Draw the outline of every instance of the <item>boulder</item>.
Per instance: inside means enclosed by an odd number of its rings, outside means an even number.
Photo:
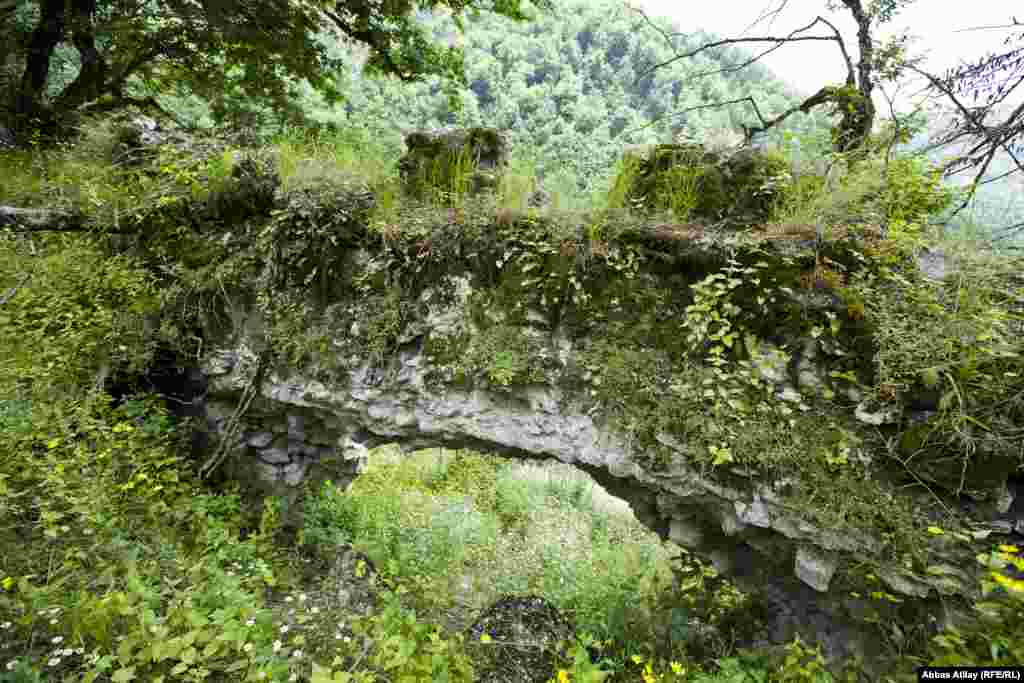
[[[153,157],[156,147],[165,142],[165,135],[161,132],[161,128],[156,120],[147,116],[137,115],[129,118],[117,127],[116,133],[115,144],[112,150],[112,159],[115,164],[130,166],[137,166],[141,165]]]
[[[787,162],[780,156],[746,147],[731,151],[714,152],[697,143],[628,146],[624,153],[625,169],[616,181],[625,189],[624,206],[650,213],[671,210],[677,219],[711,223],[727,220],[731,225],[758,225],[767,219],[778,196],[777,186],[790,172]]]
[[[0,150],[5,149],[9,150],[14,149],[17,145],[17,140],[13,131],[6,127],[0,126]]]
[[[465,129],[415,130],[405,135],[406,154],[398,162],[401,179],[408,194],[419,196],[432,192],[466,192],[473,194],[496,190],[509,162],[509,137],[507,131],[480,127]]]
[[[467,641],[477,653],[482,664],[475,679],[483,683],[502,683],[513,681],[524,683],[545,683],[554,677],[556,656],[560,642],[568,641],[574,634],[573,624],[545,599],[537,596],[505,596],[484,611],[469,629]],[[490,643],[480,642],[483,635],[490,636]]]

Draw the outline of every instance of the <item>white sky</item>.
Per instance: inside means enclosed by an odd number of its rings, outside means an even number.
[[[913,44],[912,52],[929,54],[922,67],[935,73],[957,64],[959,60],[977,58],[989,51],[1000,51],[1010,31],[1006,29],[967,31],[961,29],[1009,24],[1013,14],[1024,20],[1024,4],[1014,0],[974,0],[970,2],[955,0],[917,0],[884,26],[883,35],[905,28],[918,39]],[[728,37],[739,36],[765,9],[778,7],[781,0],[628,0],[633,6],[641,8],[650,16],[664,16],[674,21],[682,31],[702,29]],[[845,81],[846,72],[839,50],[833,42],[807,41],[783,47],[764,58],[764,63],[782,79],[808,95],[825,84]],[[749,36],[784,36],[820,15],[834,23],[841,32],[853,59],[857,59],[855,24],[845,8],[833,13],[826,11],[826,0],[788,0],[785,9],[778,14],[770,28],[766,22],[751,30]],[[752,49],[770,44],[753,43],[748,46]]]

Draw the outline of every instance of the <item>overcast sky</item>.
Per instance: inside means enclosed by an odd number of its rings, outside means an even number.
[[[917,0],[884,27],[886,33],[905,28],[918,39],[913,50],[929,54],[924,68],[936,72],[957,64],[959,59],[977,58],[989,51],[999,51],[1010,34],[1008,30],[962,30],[1010,23],[1013,14],[1024,20],[1024,4],[1015,0],[974,0],[970,3],[951,0]],[[627,0],[634,6],[639,7],[652,16],[664,16],[674,21],[682,31],[702,29],[727,37],[738,36],[767,8],[777,8],[781,0]],[[783,47],[764,58],[764,62],[783,80],[809,95],[824,85],[845,80],[845,70],[840,53],[834,44],[809,41]],[[762,24],[750,31],[749,36],[784,35],[808,23],[820,14],[834,23],[842,31],[849,50],[856,61],[856,27],[847,10],[827,13],[825,0],[788,0],[785,9],[777,15],[772,25]]]

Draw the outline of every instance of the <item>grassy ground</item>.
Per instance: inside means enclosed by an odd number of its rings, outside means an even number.
[[[684,551],[641,526],[624,502],[610,495],[582,472],[561,463],[525,463],[465,452],[431,450],[403,456],[395,449],[383,448],[372,453],[368,470],[344,493],[326,487],[308,513],[305,541],[352,544],[379,568],[387,567],[413,589],[405,602],[427,621],[441,625],[450,638],[466,632],[478,615],[505,595],[540,595],[572,619],[579,635],[605,644],[609,669],[620,668],[621,680],[634,680],[624,667],[631,657],[693,662],[704,657],[706,664],[729,653],[729,644],[743,635],[725,622],[743,611],[745,597],[726,583],[718,587],[710,604],[699,614],[694,608],[705,578],[715,573],[694,560],[677,561]],[[691,571],[690,582],[684,589],[674,579],[673,567]],[[694,617],[685,629],[672,622],[682,608]],[[699,638],[686,639],[705,626]]]

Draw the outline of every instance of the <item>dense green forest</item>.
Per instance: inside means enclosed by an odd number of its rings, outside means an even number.
[[[560,3],[554,11],[539,13],[536,20],[523,24],[494,14],[468,21],[462,44],[466,52],[466,88],[457,92],[462,108],[454,108],[438,77],[411,84],[363,76],[358,51],[338,46],[337,57],[348,62],[348,68],[338,73],[339,88],[345,92],[344,102],[332,107],[306,87],[301,104],[315,121],[379,144],[387,155],[397,159],[401,151],[403,131],[457,126],[489,126],[511,130],[512,149],[532,156],[527,161],[546,185],[580,197],[606,190],[616,163],[626,145],[670,141],[683,134],[697,140],[717,135],[723,143],[736,143],[741,124],[753,122],[753,113],[739,105],[696,109],[704,105],[753,96],[767,116],[779,113],[798,101],[785,84],[758,63],[736,74],[714,73],[737,59],[738,49],[725,49],[643,74],[678,52],[711,39],[699,29],[668,41],[640,16],[616,0]],[[828,116],[817,114],[796,116],[771,136],[776,142],[798,133],[808,145],[814,133],[826,133]],[[166,100],[189,124],[214,125],[209,109],[170,99]],[[438,41],[457,40],[452,17],[426,15],[420,19]],[[272,108],[246,112],[269,133],[273,128]],[[662,20],[662,29],[673,28]]]

